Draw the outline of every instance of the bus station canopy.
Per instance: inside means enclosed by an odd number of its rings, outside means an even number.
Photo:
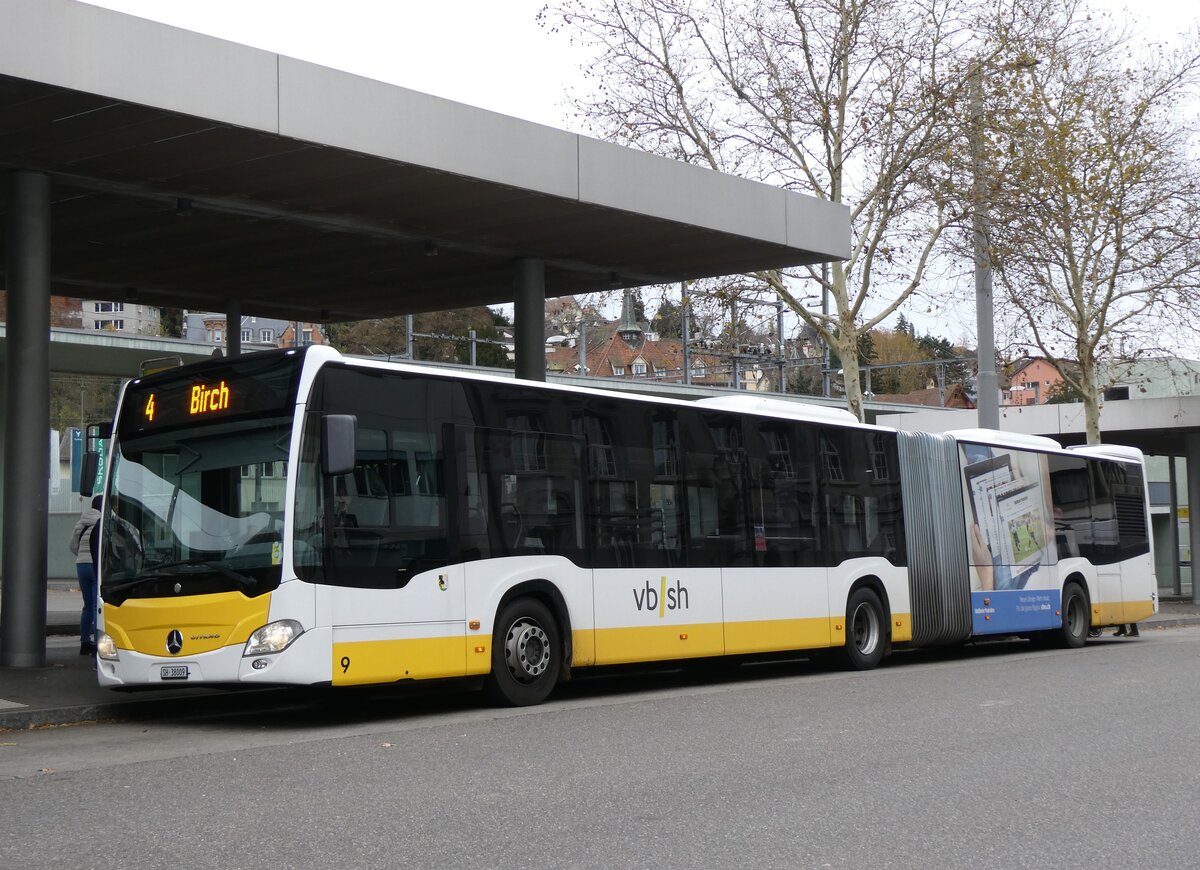
[[[0,0],[0,169],[44,173],[51,181],[51,287],[54,294],[221,311],[234,299],[245,313],[328,322],[512,300],[515,262],[530,259],[544,262],[546,296],[551,296],[813,263],[847,257],[850,239],[848,210],[838,205],[320,66],[70,0]]]

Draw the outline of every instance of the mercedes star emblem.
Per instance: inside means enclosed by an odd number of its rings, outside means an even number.
[[[183,644],[183,638],[180,630],[172,630],[167,637],[166,645],[167,649],[172,655],[176,655],[181,651]]]

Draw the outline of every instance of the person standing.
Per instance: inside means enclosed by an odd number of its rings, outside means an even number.
[[[101,496],[96,495],[90,505],[84,508],[73,530],[70,545],[71,552],[76,556],[76,571],[83,602],[80,626],[80,655],[92,655],[96,652],[95,639],[97,592],[96,585],[96,568],[93,558],[93,550],[91,539],[100,516]]]

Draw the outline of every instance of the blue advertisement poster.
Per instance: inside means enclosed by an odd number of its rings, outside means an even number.
[[[1057,589],[1016,590],[983,592],[972,592],[972,629],[975,634],[1007,634],[1050,629],[1058,627],[1060,623],[1061,594]]]
[[[987,445],[964,443],[960,445],[971,570],[973,631],[977,634],[1004,634],[1056,628],[1060,623],[1060,593],[1053,567],[1058,562],[1054,511],[1051,499],[1048,461],[1046,455]]]

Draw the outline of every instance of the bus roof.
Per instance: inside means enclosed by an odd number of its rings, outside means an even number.
[[[945,433],[956,440],[969,442],[1039,451],[1063,451],[1063,446],[1050,437],[980,428],[972,429],[952,430]]]
[[[359,367],[400,371],[436,376],[511,385],[515,383],[533,388],[575,394],[624,399],[651,404],[717,410],[795,420],[888,431],[893,429],[859,422],[849,411],[798,401],[792,401],[743,393],[692,400],[622,392],[596,387],[519,380],[487,372],[451,370],[425,366],[410,361],[382,360],[347,356],[328,346],[312,346],[307,349],[308,358],[312,360],[307,377],[314,376],[316,367],[331,362],[341,362]],[[302,382],[301,391],[302,396],[306,385]]]
[[[1129,461],[1142,462],[1144,458],[1143,452],[1138,448],[1126,445],[1105,444],[1079,445],[1066,448],[1072,452],[1093,456],[1104,457]]]

